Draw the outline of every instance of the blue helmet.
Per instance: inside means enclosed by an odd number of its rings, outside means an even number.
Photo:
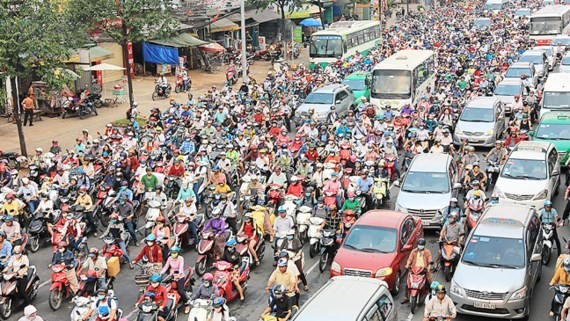
[[[430,286],[431,289],[434,290],[441,284],[437,281],[433,281]]]
[[[152,283],[161,282],[162,280],[162,278],[160,274],[159,274],[156,273],[152,275],[149,280]]]
[[[150,292],[145,292],[144,295],[144,297],[147,297],[152,299],[153,301],[155,297],[155,293],[153,292],[148,291]]]
[[[226,242],[226,246],[235,246],[237,243],[235,239],[234,238],[231,238]]]
[[[170,252],[180,252],[180,247],[179,247],[175,245],[170,248]]]
[[[278,212],[282,213],[287,211],[286,210],[284,206],[279,206],[278,211]]]
[[[220,307],[224,305],[225,301],[222,297],[217,297],[212,301],[212,305],[215,309],[215,307]]]
[[[150,234],[144,239],[147,241],[152,241],[152,242],[156,241],[156,236],[154,234]]]
[[[552,207],[552,202],[548,200],[544,202],[544,206],[547,207]]]

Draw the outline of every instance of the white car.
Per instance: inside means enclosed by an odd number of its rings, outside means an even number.
[[[515,62],[509,67],[504,76],[504,78],[516,78],[520,79],[523,74],[530,78],[532,86],[532,88],[536,88],[538,81],[538,75],[535,68],[534,63],[530,62]]]
[[[554,145],[548,142],[528,141],[522,141],[514,147],[500,173],[495,186],[494,193],[499,199],[499,204],[521,204],[535,207],[537,209],[542,208],[544,201],[552,199],[557,192],[560,182],[560,164],[558,158],[558,153]]]
[[[541,78],[545,77],[548,73],[548,59],[546,55],[543,51],[528,50],[523,53],[519,58],[518,62],[529,62],[533,63],[538,77]]]

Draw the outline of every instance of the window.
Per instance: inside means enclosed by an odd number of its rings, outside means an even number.
[[[336,96],[336,100],[334,101],[338,100],[343,101],[348,97],[348,95],[345,91],[340,91]]]
[[[382,317],[382,320],[388,320],[392,312],[393,308],[393,302],[388,296],[384,294],[380,298],[376,303],[377,307],[378,305],[378,310]]]
[[[402,226],[400,238],[401,245],[404,246],[409,240],[411,235],[412,235],[414,228],[414,224],[413,220],[410,218],[406,220]]]
[[[383,319],[378,310],[378,308],[377,306],[373,306],[367,314],[365,319],[368,321],[383,321]]]
[[[549,154],[548,159],[548,167],[549,167],[548,171],[550,175],[551,175],[554,168],[555,168],[558,157],[557,153],[552,149]]]

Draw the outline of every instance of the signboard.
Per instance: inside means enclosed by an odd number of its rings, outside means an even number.
[[[131,77],[134,77],[135,75],[135,70],[134,65],[135,67],[133,49],[132,42],[128,42],[127,44],[128,58],[128,62],[130,66],[130,69]]]
[[[296,26],[294,30],[294,41],[300,43],[302,43],[303,39],[302,38],[303,33],[302,26]]]
[[[260,50],[266,50],[266,37],[264,36],[259,36],[259,46]]]

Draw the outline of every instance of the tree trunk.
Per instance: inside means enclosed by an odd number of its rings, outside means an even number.
[[[324,24],[322,8],[322,1],[320,0],[318,2],[319,12],[319,16],[321,23],[321,30],[324,30]]]
[[[134,103],[133,90],[131,72],[131,66],[129,61],[128,46],[128,41],[127,36],[128,30],[122,15],[122,11],[121,10],[122,41],[121,43],[125,66],[128,86],[129,102],[129,108]]]
[[[21,119],[20,114],[20,100],[18,96],[17,85],[18,87],[18,82],[16,81],[16,77],[9,77],[11,83],[13,79],[12,91],[13,101],[14,101],[13,106],[14,120],[15,118],[17,129],[20,146],[20,151],[22,155],[27,157],[27,151],[25,138]]]
[[[280,6],[281,16],[281,40],[284,41],[285,37],[285,26],[286,24],[284,8],[285,6],[285,2],[281,2]]]

